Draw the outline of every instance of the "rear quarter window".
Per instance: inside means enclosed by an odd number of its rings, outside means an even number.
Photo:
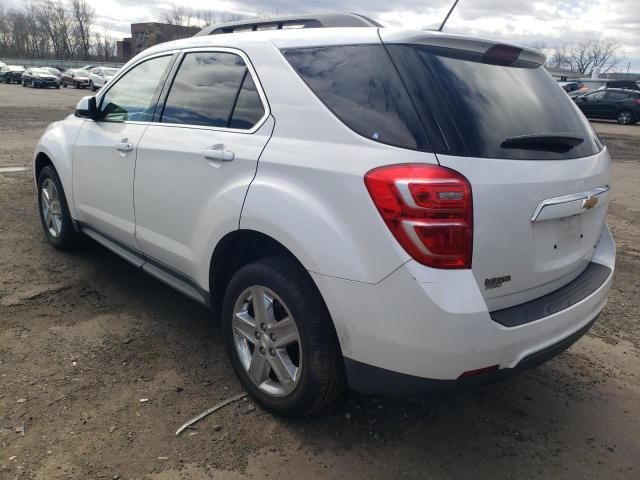
[[[424,130],[401,81],[388,55],[382,45],[349,45],[314,48],[288,49],[282,51],[285,57],[304,81],[320,100],[346,125],[359,134],[374,141],[411,149],[430,150]]]

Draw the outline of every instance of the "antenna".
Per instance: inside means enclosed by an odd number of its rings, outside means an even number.
[[[443,21],[438,30],[438,31],[442,31],[445,25],[451,14],[457,5],[459,1],[460,0],[454,0],[454,2]]]

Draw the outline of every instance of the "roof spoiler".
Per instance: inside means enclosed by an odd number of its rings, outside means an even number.
[[[218,24],[207,27],[200,31],[194,36],[212,35],[251,31],[270,30],[294,28],[328,28],[351,27],[383,27],[382,25],[371,19],[363,15],[352,13],[326,13],[324,14],[311,14],[261,19],[254,19]]]
[[[490,57],[507,61],[516,59],[540,65],[545,64],[546,56],[542,53],[533,49],[517,45],[505,44],[492,40],[462,36],[429,30],[410,30],[385,28],[379,31],[383,43],[390,44],[406,43],[417,44],[476,52]]]

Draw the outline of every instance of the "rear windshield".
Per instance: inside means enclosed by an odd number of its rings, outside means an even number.
[[[460,156],[512,159],[558,159],[583,157],[597,153],[602,147],[589,124],[568,96],[543,67],[526,62],[493,59],[476,53],[444,48],[413,45],[369,45],[365,46],[343,46],[286,50],[285,56],[318,97],[344,122],[354,130],[372,139],[402,147]],[[551,135],[583,140],[560,148],[555,144],[549,146],[539,141],[532,145],[512,141],[515,137]]]

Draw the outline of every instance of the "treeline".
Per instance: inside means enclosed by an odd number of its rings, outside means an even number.
[[[92,58],[103,61],[114,61],[116,53],[116,42],[105,31],[101,32],[94,27],[95,11],[85,0],[30,0],[22,3],[21,7],[7,8],[0,4],[0,57],[21,58],[32,58],[79,59],[85,60]]]

